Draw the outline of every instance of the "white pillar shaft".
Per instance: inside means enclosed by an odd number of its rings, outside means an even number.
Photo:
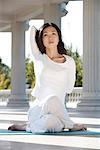
[[[12,64],[11,81],[11,85],[12,87],[11,92],[11,96],[8,103],[8,106],[12,106],[15,107],[19,106],[21,107],[28,106],[27,103],[26,94],[25,90],[26,92],[25,82],[26,84],[25,79],[26,81],[25,76],[25,23],[19,22],[16,22],[12,23]]]
[[[83,41],[83,76],[84,74],[83,81],[83,97],[79,100],[81,100],[81,103],[79,103],[77,109],[83,111],[87,112],[88,111],[100,111],[100,57],[99,59],[100,55],[100,0],[84,0],[83,3]]]
[[[17,23],[13,24],[13,26],[12,31],[13,29],[12,36],[12,81],[11,79],[12,87],[12,94],[21,96],[25,98],[26,97],[25,94],[25,44],[24,37],[25,39],[24,30],[23,23]]]
[[[84,57],[83,55],[84,61],[83,59],[84,65],[84,71],[83,88],[83,92],[84,96],[88,96],[96,98],[100,98],[100,0],[84,0],[83,4],[84,8],[83,7],[84,13],[83,17],[84,21],[84,25],[83,36],[84,34],[83,43],[83,50]]]
[[[44,5],[44,21],[45,23],[50,22],[57,24],[59,27],[60,29],[61,27],[61,17],[60,6],[57,4],[48,4],[50,3]]]

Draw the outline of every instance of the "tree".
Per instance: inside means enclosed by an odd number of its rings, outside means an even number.
[[[7,75],[3,73],[1,74],[0,75],[0,89],[9,89],[10,87],[10,79],[6,76]]]
[[[6,65],[2,63],[2,59],[0,57],[0,89],[7,89],[11,87],[11,74],[10,76],[11,72],[10,68]]]
[[[75,86],[77,87],[81,87],[83,82],[83,64],[82,59],[77,51],[77,49],[75,53],[74,51],[74,56],[73,57],[75,61],[76,65],[76,79]]]
[[[29,88],[33,88],[35,85],[35,76],[34,69],[34,65],[33,61],[31,61],[28,57],[26,60],[26,84],[28,84]]]
[[[76,65],[76,76],[75,87],[82,87],[83,79],[83,64],[82,59],[77,50],[77,48],[75,52],[72,52],[72,48],[73,50],[72,45],[71,43],[71,46],[67,48],[67,53],[72,56],[75,61]]]

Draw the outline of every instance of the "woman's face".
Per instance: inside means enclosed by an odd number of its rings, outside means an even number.
[[[57,47],[59,41],[59,37],[57,32],[55,28],[51,26],[50,26],[46,28],[45,28],[43,32],[43,36],[42,39],[43,37],[43,42],[44,46],[48,49]]]

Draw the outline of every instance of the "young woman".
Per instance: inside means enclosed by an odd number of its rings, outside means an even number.
[[[27,124],[19,125],[13,125],[8,128],[10,130],[24,130],[32,132],[57,132],[61,131],[65,129],[76,130],[86,130],[86,127],[82,124],[77,124],[72,121],[69,117],[68,113],[65,107],[65,99],[66,93],[71,93],[73,89],[75,81],[75,63],[73,59],[74,58],[72,58],[66,54],[66,49],[64,48],[64,44],[62,40],[61,32],[57,25],[56,25],[52,23],[45,23],[38,31],[33,27],[31,28],[30,35],[30,40],[34,61],[35,72],[36,78],[36,82],[35,87],[32,92],[32,95],[36,97],[36,99],[32,108],[30,108],[28,116],[28,122]]]

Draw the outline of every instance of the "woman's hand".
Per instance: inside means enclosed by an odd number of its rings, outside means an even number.
[[[80,124],[76,123],[78,124],[74,124],[72,129],[69,129],[69,131],[79,131],[84,130],[82,131],[87,130],[87,128],[84,124]]]

